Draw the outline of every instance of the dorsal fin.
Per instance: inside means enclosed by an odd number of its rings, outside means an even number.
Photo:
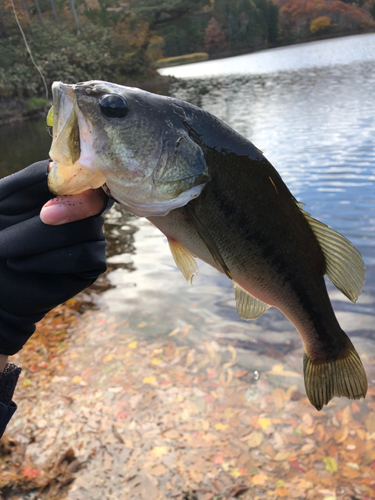
[[[302,209],[303,203],[296,202],[308,222],[317,239],[324,254],[326,262],[326,274],[335,286],[347,297],[353,302],[356,302],[361,292],[365,279],[365,265],[359,252],[352,243],[339,233],[333,230],[323,223],[311,217],[307,212]]]
[[[235,288],[235,295],[236,305],[237,311],[240,317],[245,320],[256,319],[262,315],[266,311],[271,307],[260,300],[254,297],[237,284],[238,283],[233,282],[233,288]]]
[[[198,273],[199,269],[196,261],[192,253],[188,250],[178,241],[169,237],[168,240],[169,246],[174,260],[177,266],[180,270],[187,281],[191,284],[194,276]]]

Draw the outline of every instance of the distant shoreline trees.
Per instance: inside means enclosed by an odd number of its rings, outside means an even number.
[[[49,84],[54,80],[73,82],[96,78],[124,83],[130,78],[134,80],[152,73],[152,62],[163,57],[172,57],[197,52],[207,52],[212,57],[248,52],[264,48],[322,38],[375,31],[375,0],[215,0],[13,0],[17,14],[37,63]],[[43,95],[43,87],[38,74],[31,62],[15,20],[10,0],[3,0],[0,9],[0,97],[31,97]]]

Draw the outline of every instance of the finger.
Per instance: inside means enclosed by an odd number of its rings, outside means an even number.
[[[97,214],[103,210],[106,200],[104,192],[100,189],[85,191],[77,195],[58,197],[48,201],[42,208],[40,213],[40,217],[43,223],[50,225],[59,225],[84,219]]]

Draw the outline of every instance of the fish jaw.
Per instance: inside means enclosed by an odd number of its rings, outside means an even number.
[[[86,190],[100,188],[105,182],[105,176],[95,165],[93,154],[94,150],[94,144],[97,139],[93,125],[79,110],[74,90],[74,85],[63,84],[62,82],[54,82],[52,88],[54,109],[53,124],[53,142],[49,153],[52,160],[52,167],[48,176],[48,186],[51,192],[56,195],[70,195],[77,194]]]

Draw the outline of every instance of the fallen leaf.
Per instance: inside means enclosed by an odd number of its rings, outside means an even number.
[[[168,439],[178,439],[180,437],[180,433],[174,429],[171,429],[163,433],[164,437]]]
[[[162,361],[160,358],[154,358],[152,359],[151,360],[151,364],[153,365],[157,365],[163,362]]]
[[[231,344],[230,346],[229,344],[228,349],[230,351],[232,358],[231,362],[232,360],[233,364],[236,360],[237,353],[235,347],[234,348]]]
[[[190,471],[190,476],[195,483],[200,483],[202,481],[203,477],[203,475],[197,471],[193,470]]]
[[[283,390],[279,388],[275,388],[273,391],[272,396],[273,400],[276,410],[279,410],[283,408],[287,400],[287,396],[284,390]]]
[[[156,382],[156,377],[154,376],[148,376],[150,377],[145,377],[143,380],[143,384],[152,384]]]
[[[147,326],[147,322],[144,321],[140,323],[136,326],[139,328],[145,328],[143,327]]]
[[[275,490],[276,495],[279,497],[286,497],[290,498],[290,494],[289,490],[283,487],[276,487]]]
[[[224,413],[224,415],[225,419],[230,420],[235,414],[233,410],[233,408],[227,408]]]
[[[72,383],[74,384],[77,384],[81,382],[83,380],[81,376],[76,375],[76,377],[75,375],[72,379]]]
[[[182,339],[186,337],[191,329],[193,328],[193,325],[186,325],[181,333],[181,334],[180,338]]]
[[[343,410],[342,415],[341,421],[343,426],[345,426],[348,424],[351,419],[350,409],[350,405],[349,405]]]
[[[335,431],[334,436],[335,441],[339,444],[344,442],[347,438],[349,434],[349,428],[346,426],[342,428]]]
[[[231,468],[229,472],[231,476],[236,478],[241,476],[242,475],[238,468],[234,467],[235,468]]]
[[[234,373],[234,378],[241,378],[247,375],[248,373],[248,371],[246,370],[236,370]]]
[[[289,452],[285,451],[284,452],[280,452],[276,453],[276,454],[273,458],[273,460],[278,461],[283,461],[287,459],[290,454]]]
[[[271,420],[268,418],[258,418],[258,422],[262,429],[262,430],[266,430],[271,424]]]
[[[23,469],[21,473],[21,474],[31,480],[37,477],[41,474],[41,470],[36,468],[30,467],[32,466],[28,466]]]
[[[193,363],[195,359],[195,355],[196,353],[195,349],[190,349],[186,357],[186,360],[185,365],[187,368]]]
[[[296,372],[288,371],[284,371],[283,365],[279,364],[277,364],[272,367],[271,371],[266,372],[264,373],[276,376],[282,376],[297,377],[301,377],[301,374],[300,374]]]
[[[232,498],[236,498],[240,496],[241,494],[246,492],[249,488],[244,485],[235,485],[231,491],[230,492],[230,497]],[[212,498],[211,496],[208,498]]]
[[[169,452],[169,448],[165,446],[156,446],[158,447],[154,447],[151,451],[154,456],[158,458],[162,456],[167,455]]]
[[[150,470],[151,475],[158,477],[165,475],[168,471],[168,469],[165,465],[161,464],[158,464]]]
[[[337,472],[338,468],[336,460],[332,457],[324,457],[323,460],[324,465],[327,471],[332,473]]]
[[[263,434],[260,432],[256,432],[255,430],[250,436],[250,437],[247,442],[248,447],[252,449],[258,447],[262,443],[263,439]]]
[[[228,425],[226,424],[220,423],[218,423],[214,425],[215,429],[219,431],[223,431],[227,429]]]
[[[349,462],[346,463],[347,466],[352,468],[356,470],[360,470],[359,465],[355,463]]]
[[[128,348],[132,349],[136,349],[138,345],[138,342],[136,341],[134,341],[128,344]]]
[[[264,486],[265,483],[267,479],[267,477],[265,474],[261,473],[254,475],[251,480],[254,485]]]
[[[366,428],[368,433],[371,435],[374,433],[375,433],[375,414],[374,412],[370,412],[367,416],[365,422]]]
[[[319,424],[316,428],[314,434],[315,439],[318,441],[322,441],[325,435],[325,431],[323,425]]]
[[[306,468],[302,465],[296,460],[294,460],[290,462],[290,466],[297,470],[301,472],[306,472]]]
[[[360,408],[357,403],[353,401],[351,404],[351,409],[353,413],[357,413],[360,412]]]
[[[168,335],[170,337],[175,336],[178,332],[179,334],[180,328],[175,328],[175,329],[171,331]]]

